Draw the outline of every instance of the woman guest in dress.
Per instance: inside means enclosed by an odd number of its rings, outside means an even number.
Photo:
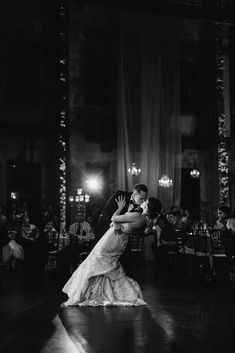
[[[149,222],[150,222],[153,214],[155,217],[156,212],[152,204],[155,199],[151,198],[151,202],[146,201],[138,208],[133,212],[121,213],[126,204],[124,196],[119,196],[116,201],[118,206],[112,217],[112,224],[87,257],[79,266],[65,285],[62,291],[68,295],[68,300],[60,306],[64,307],[76,305],[81,306],[133,306],[146,305],[140,288],[137,282],[131,278],[127,276],[120,263],[119,259],[127,246],[129,235],[134,231],[136,235],[137,230],[142,235]]]
[[[217,230],[222,230],[226,229],[227,222],[230,217],[230,208],[227,206],[223,205],[219,207],[217,211],[217,216],[218,216],[217,220],[216,220],[213,228]]]

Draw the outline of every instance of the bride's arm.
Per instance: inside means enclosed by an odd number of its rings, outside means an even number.
[[[122,210],[125,206],[126,202],[125,201],[125,197],[121,196],[118,196],[117,200],[116,198],[115,200],[118,206],[117,210],[116,210],[111,218],[111,222],[115,222],[114,219],[116,216],[120,215],[120,214]]]
[[[141,218],[142,218],[141,214],[137,212],[128,212],[124,214],[120,214],[122,210],[125,206],[126,202],[125,201],[125,197],[121,196],[119,196],[116,200],[118,207],[116,211],[114,213],[111,219],[112,222],[119,223],[131,223],[136,221]]]
[[[118,223],[130,223],[138,221],[138,220],[143,218],[141,214],[137,212],[128,212],[122,215],[119,215],[114,213],[114,214],[111,219],[113,222]]]

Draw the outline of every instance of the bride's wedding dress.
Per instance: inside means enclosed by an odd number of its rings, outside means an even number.
[[[117,229],[112,225],[96,245],[86,259],[81,263],[63,288],[62,291],[68,295],[68,300],[60,306],[62,307],[78,305],[79,306],[133,306],[146,305],[140,288],[137,282],[131,278],[127,276],[120,263],[119,259],[126,247],[131,229],[129,224],[123,224]]]

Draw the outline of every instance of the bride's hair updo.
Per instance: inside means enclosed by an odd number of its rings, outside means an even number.
[[[154,197],[150,197],[148,200],[148,214],[151,219],[153,219],[157,217],[161,213],[162,209],[162,205],[159,199],[158,199]]]

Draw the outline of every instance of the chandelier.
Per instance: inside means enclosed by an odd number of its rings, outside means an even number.
[[[195,168],[190,171],[190,175],[192,178],[196,178],[195,179],[200,177],[200,171],[196,168]]]
[[[131,167],[129,168],[128,169],[128,173],[132,175],[133,176],[138,176],[140,174],[141,170],[140,168],[137,168],[136,163],[133,162]]]
[[[172,179],[171,179],[166,175],[165,174],[159,179],[158,183],[161,187],[166,188],[168,188],[173,185],[173,183]]]
[[[74,196],[72,195],[69,196],[69,200],[72,204],[74,202],[79,204],[82,203],[89,203],[90,199],[90,195],[86,193],[84,194],[83,195],[83,190],[84,189],[80,188],[78,189],[77,190],[77,195]]]

